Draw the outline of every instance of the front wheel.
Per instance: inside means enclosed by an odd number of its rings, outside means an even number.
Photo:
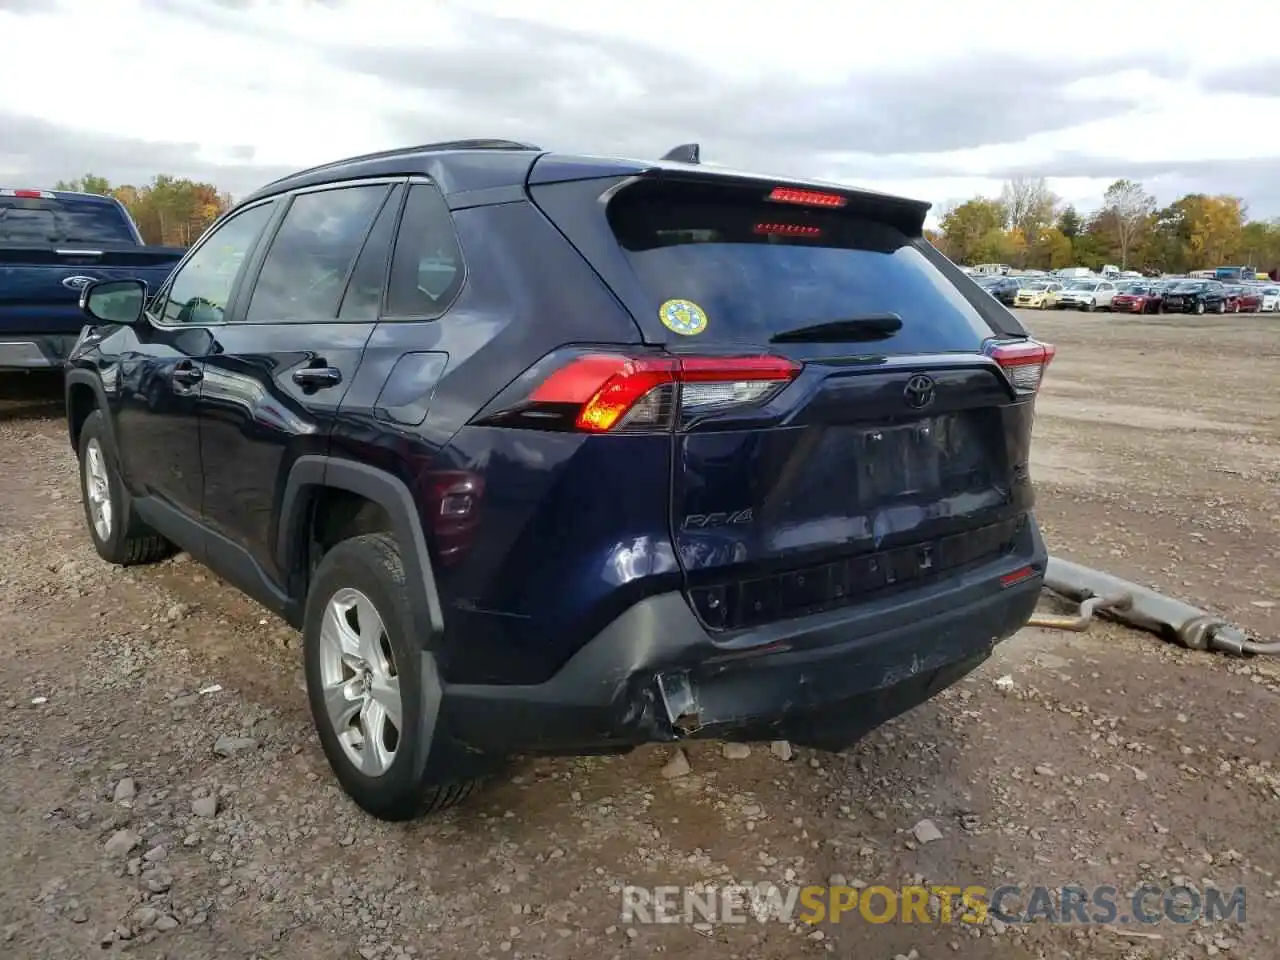
[[[365,534],[340,542],[323,556],[308,593],[303,632],[304,662],[310,706],[323,751],[343,790],[366,812],[382,820],[399,821],[450,807],[469,796],[479,780],[431,768],[434,725],[439,690],[427,688],[432,666],[414,627],[411,602],[398,544],[388,533]]]
[[[117,456],[104,415],[100,410],[95,410],[86,419],[81,429],[78,446],[82,501],[90,537],[99,556],[110,563],[127,566],[158,561],[174,552],[172,545],[141,520],[133,509],[133,503],[120,475]]]
[[[1096,310],[1096,301],[1090,299],[1084,306],[1084,310],[1091,313]]]
[[[1196,315],[1203,315],[1205,312],[1205,304],[1201,301],[1197,301],[1194,306],[1193,311]]]
[[[1219,301],[1216,308],[1216,313],[1221,314],[1225,314],[1226,310],[1226,305],[1225,301]]]

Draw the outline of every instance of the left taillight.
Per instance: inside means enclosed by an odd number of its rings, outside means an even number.
[[[525,387],[501,397],[476,420],[481,423],[594,433],[647,432],[672,429],[679,418],[710,414],[767,401],[798,376],[802,365],[789,359],[772,355],[731,356],[632,356],[609,352],[577,354],[550,362],[545,373],[535,368]]]
[[[1044,373],[1055,355],[1057,349],[1051,344],[1029,339],[1014,341],[989,341],[984,351],[1001,367],[1017,395],[1025,397],[1036,395],[1042,382]]]

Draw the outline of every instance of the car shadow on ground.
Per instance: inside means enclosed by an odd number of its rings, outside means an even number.
[[[61,415],[63,408],[63,381],[61,373],[10,373],[0,372],[0,422]]]

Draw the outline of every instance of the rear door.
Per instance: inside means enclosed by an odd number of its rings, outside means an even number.
[[[762,393],[746,378],[734,384],[683,384],[674,442],[671,523],[679,558],[704,619],[715,626],[739,626],[826,605],[849,594],[875,591],[999,555],[1032,503],[1027,469],[1032,403],[984,352],[996,333],[979,308],[984,295],[965,279],[952,283],[920,236],[924,211],[857,195],[654,179],[613,189],[606,214],[612,246],[569,213],[565,192],[588,193],[587,185],[559,185],[532,191],[594,263],[631,309],[647,338],[696,366],[706,357],[773,356],[801,364],[798,375],[780,390]]]
[[[285,572],[278,568],[275,548],[279,501],[289,469],[300,455],[327,453],[332,422],[360,364],[362,352],[376,321],[376,306],[345,295],[360,253],[369,245],[378,268],[385,262],[398,208],[399,186],[388,179],[331,185],[298,192],[289,201],[270,243],[263,246],[249,270],[251,288],[239,300],[231,322],[216,330],[216,341],[205,361],[199,411],[202,459],[204,464],[204,518],[213,534],[209,550],[235,548],[248,553],[270,578],[283,587]]]

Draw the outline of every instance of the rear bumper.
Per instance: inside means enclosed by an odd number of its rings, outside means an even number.
[[[68,355],[78,339],[78,334],[0,334],[0,370],[26,370],[61,369]]]
[[[445,685],[437,729],[466,750],[497,754],[529,752],[584,753],[694,737],[750,741],[786,738],[797,744],[839,749],[958,680],[988,658],[994,645],[1023,627],[1037,604],[1047,556],[1034,521],[1024,528],[1013,554],[900,595],[866,601],[851,607],[784,621],[714,639],[698,622],[682,593],[667,593],[644,599],[618,617],[545,683],[534,685]],[[1034,575],[1002,588],[1000,577],[1031,565]]]

